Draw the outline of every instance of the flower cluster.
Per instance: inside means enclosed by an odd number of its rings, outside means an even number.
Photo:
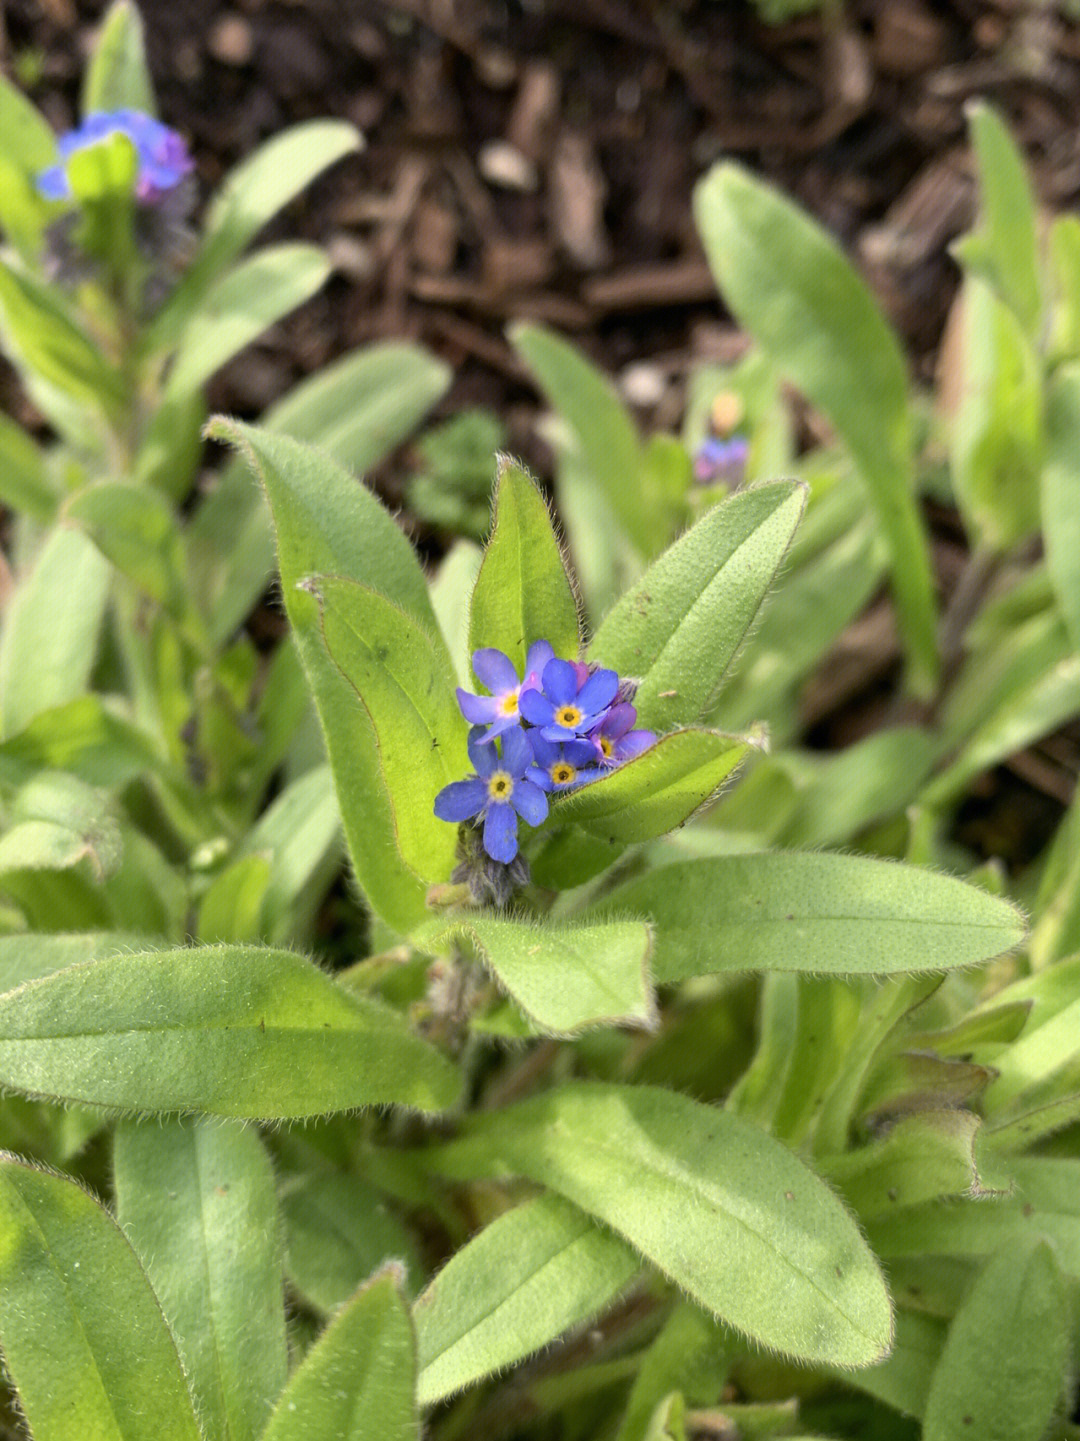
[[[507,656],[494,648],[477,649],[472,658],[473,670],[490,695],[477,695],[458,688],[457,697],[463,714],[472,726],[467,747],[476,773],[441,789],[433,807],[439,819],[482,827],[482,849],[492,861],[509,866],[518,854],[517,819],[536,827],[548,816],[548,795],[578,788],[646,750],[657,740],[653,732],[635,728],[634,685],[621,681],[615,671],[555,657],[550,643],[541,639],[529,648],[522,677]]]
[[[129,108],[112,112],[97,112],[90,115],[77,127],[61,136],[58,141],[60,162],[37,175],[37,188],[46,199],[63,200],[72,198],[65,162],[74,154],[105,141],[115,134],[125,135],[134,147],[138,163],[135,184],[135,196],[140,204],[152,205],[176,188],[193,169],[193,163],[183,139],[179,134],[147,114]]]

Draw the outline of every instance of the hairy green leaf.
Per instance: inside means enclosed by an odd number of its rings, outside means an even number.
[[[589,658],[628,676],[642,677],[634,700],[640,725],[664,729],[701,720],[714,702],[724,676],[753,621],[789,545],[805,505],[805,488],[792,482],[774,482],[739,493],[708,511],[697,524],[662,554],[607,615],[589,649]]]
[[[255,1131],[234,1123],[158,1119],[147,1123],[124,1123],[116,1134],[114,1165],[118,1221],[146,1269],[178,1347],[188,1381],[208,1433],[225,1441],[253,1441],[260,1435],[287,1375],[281,1246],[272,1167]]]
[[[173,1112],[191,1110],[232,1117],[299,1117],[390,1102],[430,1112],[451,1104],[459,1089],[455,1070],[432,1048],[414,1035],[395,1011],[347,992],[303,958],[283,951],[225,945],[107,957],[33,981],[0,997],[0,1082],[17,1090],[128,1110]]]
[[[794,970],[826,974],[884,974],[945,970],[986,961],[1020,944],[1026,929],[1015,906],[952,877],[866,857],[797,852],[738,855],[674,863],[615,888],[598,908],[599,914],[638,914],[653,921],[655,933],[654,976],[661,983],[723,970]]]
[[[469,620],[470,648],[494,647],[506,653],[522,676],[528,647],[536,640],[548,639],[557,656],[576,660],[580,644],[578,610],[566,567],[546,502],[529,474],[507,457],[500,457],[495,493],[493,526],[473,592]]]
[[[147,1441],[149,1422],[158,1441],[202,1441],[175,1345],[146,1275],[122,1232],[102,1206],[72,1180],[36,1170],[16,1157],[0,1155],[0,1347],[36,1441],[70,1441],[73,1436],[124,1441]]]
[[[558,1192],[612,1228],[709,1311],[763,1345],[804,1360],[847,1366],[868,1366],[885,1354],[891,1341],[891,1310],[883,1279],[854,1222],[822,1181],[785,1147],[740,1118],[657,1088],[575,1083],[469,1122],[461,1139],[427,1153],[430,1165],[451,1177],[521,1174]]]

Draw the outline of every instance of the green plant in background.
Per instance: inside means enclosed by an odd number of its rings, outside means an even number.
[[[274,140],[227,182],[188,258],[150,299],[139,245],[47,279],[40,269],[57,202],[76,206],[62,238],[78,251],[98,213],[133,222],[139,141],[110,133],[67,159],[71,203],[39,195],[57,154],[38,126],[38,149],[5,151],[0,207],[11,242],[0,286],[4,341],[58,439],[43,448],[6,423],[3,500],[17,511],[16,584],[0,640],[5,732],[0,744],[0,1349],[35,1441],[71,1438],[494,1438],[891,1437],[981,1435],[1064,1438],[1080,1248],[1075,961],[1061,960],[1076,837],[1071,818],[1045,867],[1030,964],[1007,960],[1026,932],[1012,900],[869,843],[866,829],[918,801],[906,848],[935,860],[959,771],[988,750],[912,726],[831,774],[788,747],[764,756],[762,718],[794,740],[796,687],[864,597],[889,573],[901,607],[912,684],[926,691],[939,674],[907,390],[895,344],[843,260],[801,216],[729,167],[704,182],[702,218],[752,270],[741,305],[753,330],[756,275],[776,291],[757,355],[722,383],[740,392],[752,483],[729,496],[694,484],[691,451],[676,437],[643,439],[602,378],[557,336],[521,326],[513,340],[555,404],[559,507],[577,564],[580,599],[541,491],[513,460],[500,460],[486,546],[459,541],[430,580],[395,520],[357,475],[414,426],[448,381],[443,368],[410,346],[379,346],[307,382],[254,426],[215,416],[208,432],[235,452],[210,491],[193,499],[204,380],[270,320],[268,274],[300,275],[291,259],[238,256],[268,214],[356,138],[317,127]],[[89,113],[151,109],[136,12],[110,10],[88,80]],[[761,477],[792,445],[777,386],[785,373],[830,415],[847,449],[812,457],[800,482]],[[475,416],[429,438],[427,474],[473,476],[486,422]],[[240,627],[272,575],[274,548],[289,636],[264,656]],[[1057,605],[1029,574],[980,610],[975,630]],[[1013,694],[972,643],[969,706],[984,728]],[[322,902],[340,870],[339,827],[363,906],[341,900],[328,938]],[[720,423],[705,378],[687,421],[691,445]],[[876,375],[883,388],[849,397],[813,366]],[[77,156],[113,177],[92,206],[71,175]],[[2,90],[4,132],[34,129],[26,101]],[[817,272],[821,293],[806,340],[805,277]],[[794,257],[779,277],[758,236]],[[273,292],[277,315],[300,299],[300,283]],[[928,754],[914,781],[907,744]]]

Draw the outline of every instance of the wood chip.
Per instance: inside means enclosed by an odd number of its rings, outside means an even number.
[[[607,193],[607,185],[588,135],[565,126],[559,133],[549,175],[549,196],[552,227],[560,245],[574,264],[585,270],[599,269],[610,262],[611,248],[604,223],[603,208]]]

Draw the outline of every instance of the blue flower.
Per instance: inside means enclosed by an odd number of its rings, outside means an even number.
[[[603,769],[613,768],[637,756],[655,744],[657,737],[653,731],[633,729],[637,718],[636,708],[627,703],[617,703],[610,708],[597,727],[590,732],[588,739],[595,748],[595,762]]]
[[[575,739],[562,744],[544,739],[541,730],[533,729],[526,732],[536,763],[527,773],[528,778],[547,792],[560,791],[594,780],[599,776],[596,760],[596,750],[591,740]]]
[[[456,693],[462,713],[471,725],[488,726],[481,742],[488,743],[520,724],[519,697],[526,689],[539,689],[541,673],[553,656],[553,649],[545,639],[531,644],[526,657],[524,679],[520,679],[512,662],[504,653],[494,648],[479,649],[472,654],[473,670],[483,685],[491,692],[491,696],[479,696],[459,688]]]
[[[532,689],[521,692],[519,709],[526,720],[540,729],[543,739],[551,741],[568,741],[587,734],[597,726],[616,696],[619,683],[616,672],[599,668],[590,674],[585,665],[552,658],[545,666],[542,675],[543,691]]]
[[[439,792],[434,805],[435,816],[450,823],[483,817],[483,848],[492,859],[508,865],[518,852],[517,816],[533,827],[542,823],[548,815],[548,802],[543,790],[526,776],[534,762],[533,752],[521,728],[507,730],[501,739],[502,753],[500,757],[494,745],[482,744],[481,727],[471,729],[468,745],[469,754],[477,773],[466,780],[449,784]]]
[[[194,163],[181,136],[149,115],[128,108],[112,112],[97,112],[90,115],[76,128],[59,137],[58,146],[61,162],[41,172],[36,179],[37,189],[47,200],[71,199],[71,191],[64,163],[75,153],[104,141],[114,134],[126,135],[135,148],[138,164],[134,194],[141,203],[152,204],[171,191],[193,170]]]
[[[694,480],[703,485],[719,482],[734,486],[742,484],[749,455],[749,441],[740,434],[727,438],[710,436],[701,443],[694,455]]]

